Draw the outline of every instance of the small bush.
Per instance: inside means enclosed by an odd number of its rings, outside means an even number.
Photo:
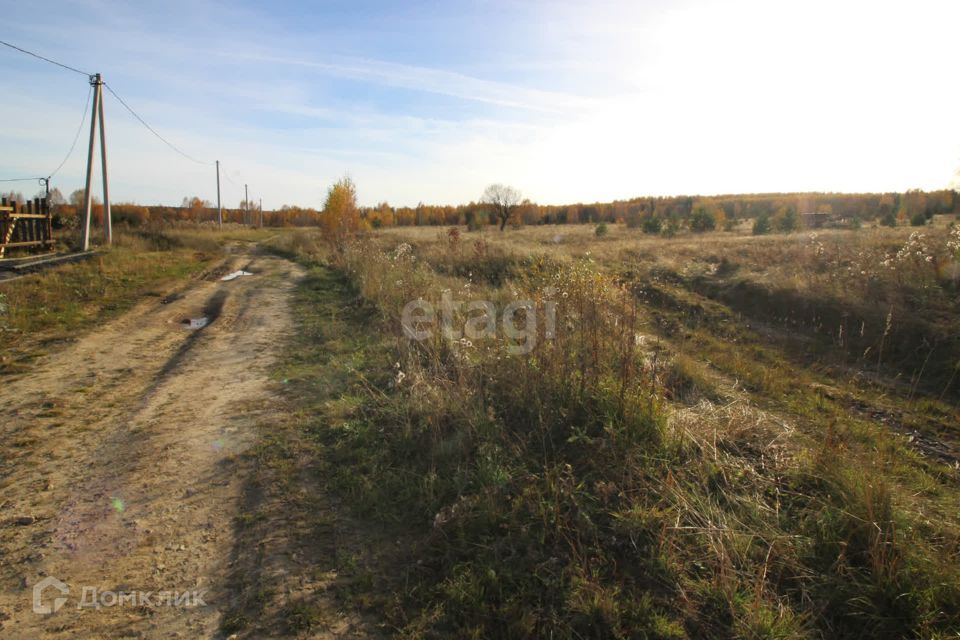
[[[800,225],[800,219],[798,213],[792,208],[787,208],[778,212],[774,218],[774,225],[778,231],[785,233],[790,233],[799,229]]]
[[[755,219],[752,231],[753,235],[762,235],[771,233],[772,227],[769,216],[765,215],[760,215]]]
[[[716,225],[716,218],[704,207],[697,207],[693,212],[690,219],[690,227],[693,232],[703,232],[715,230]]]
[[[606,223],[601,223],[596,226],[595,231],[595,235],[598,237],[603,237],[608,233],[608,229]]]
[[[466,212],[466,224],[468,232],[473,232],[481,230],[483,226],[487,223],[486,216],[483,212],[471,211]]]
[[[647,234],[659,234],[664,226],[661,218],[657,216],[650,216],[643,220],[642,225],[642,231]]]

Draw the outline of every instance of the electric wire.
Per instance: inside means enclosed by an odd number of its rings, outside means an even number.
[[[228,182],[234,186],[239,187],[240,185],[235,182],[230,178],[228,173],[227,172],[223,170],[223,165],[222,161],[220,165],[221,169],[221,174]]]
[[[56,61],[12,44],[2,40],[0,40],[0,44],[16,50],[23,53],[47,62],[70,71],[72,71],[89,77],[93,74],[90,74],[70,66]]]
[[[75,134],[74,138],[69,150],[66,155],[60,163],[46,178],[39,177],[1,179],[0,182],[14,182],[36,180],[48,180],[58,173],[61,168],[66,164],[75,149],[84,125],[89,108],[90,98],[93,88],[91,87],[88,92],[84,102],[84,108],[80,123]]]
[[[189,155],[167,140],[152,127],[123,100],[109,84],[103,82],[103,85],[138,121],[159,139],[178,154],[191,161],[201,165],[211,166],[215,163],[201,161]]]
[[[0,40],[0,44],[25,54],[70,71],[89,77],[91,77],[91,74],[36,53],[22,48],[6,41]],[[74,151],[85,121],[87,112],[89,105],[90,92],[88,92],[81,121],[69,151],[61,162],[47,178],[48,179],[54,175],[63,167]],[[35,180],[42,180],[45,178],[22,178],[2,179],[0,182],[15,182]]]
[[[120,103],[128,112],[157,138],[178,154],[194,163],[210,167],[216,163],[201,161],[186,153],[164,137],[141,117],[110,85],[104,82],[103,85]],[[88,77],[92,79],[94,75],[57,61],[2,40],[0,40],[0,44],[30,56],[62,68]],[[90,93],[88,93],[82,118],[70,148],[63,160],[47,179],[57,173],[69,159],[75,149],[85,122],[87,113],[89,111]],[[15,182],[37,180],[44,180],[44,178],[29,177],[31,178],[20,178],[0,179],[0,182]],[[222,172],[223,177],[232,185],[239,187],[237,183],[232,180],[226,172]],[[93,85],[89,91],[93,90]]]
[[[91,86],[84,103],[84,109],[82,117],[71,146],[66,155],[54,171],[49,174],[48,178],[51,178],[59,172],[71,156],[77,144],[85,122],[90,103],[90,97],[94,87]]]

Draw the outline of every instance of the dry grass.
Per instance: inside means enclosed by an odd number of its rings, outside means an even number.
[[[78,335],[93,325],[120,314],[148,295],[160,296],[175,282],[200,271],[222,255],[222,248],[214,239],[193,234],[175,236],[156,233],[116,233],[114,246],[86,261],[63,265],[5,283],[0,283],[3,311],[0,315],[0,373],[22,372],[31,359],[43,353],[49,346]]]
[[[843,270],[850,261],[889,255],[907,243],[909,229],[760,237],[721,233],[662,240],[614,225],[603,238],[585,226],[452,234],[442,229],[394,229],[329,253],[312,237],[288,240],[286,249],[308,260],[327,260],[347,275],[370,317],[357,331],[378,332],[387,340],[355,357],[359,374],[369,381],[333,424],[317,425],[336,486],[365,517],[401,525],[419,540],[401,581],[380,595],[391,622],[408,637],[910,637],[941,637],[960,631],[960,503],[954,459],[916,445],[934,438],[951,452],[960,415],[926,383],[934,367],[905,384],[913,362],[902,357],[900,326],[885,326],[890,304],[898,314],[921,303],[928,314],[952,312],[951,281],[913,259],[865,284]],[[538,315],[555,302],[559,331],[551,341],[538,328],[536,349],[511,354],[517,341],[501,334],[465,343],[435,335],[420,343],[401,338],[401,308],[418,297],[438,304],[445,290],[458,300],[531,300]],[[882,299],[879,324],[884,356],[837,348],[838,337],[800,315],[804,307],[823,317],[835,302],[872,313]],[[733,295],[739,288],[767,294],[752,302]],[[942,327],[930,323],[918,325],[932,339]],[[825,258],[817,242],[841,253]],[[389,373],[371,363],[396,361]],[[454,311],[454,327],[468,319]]]

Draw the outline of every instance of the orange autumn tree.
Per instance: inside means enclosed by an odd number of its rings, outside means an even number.
[[[329,188],[321,218],[321,225],[322,233],[325,239],[336,244],[340,244],[348,237],[362,230],[363,225],[357,205],[356,188],[352,180],[348,177],[344,177]]]

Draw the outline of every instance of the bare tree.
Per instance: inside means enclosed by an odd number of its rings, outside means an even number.
[[[514,210],[519,206],[522,198],[521,193],[516,189],[510,186],[499,184],[492,184],[486,188],[480,202],[490,205],[500,223],[500,230],[503,231]]]
[[[51,206],[59,206],[67,203],[61,191],[58,188],[54,188],[49,191],[48,201]]]
[[[82,189],[77,189],[70,194],[69,199],[69,203],[77,208],[78,211],[82,211],[82,209],[85,205],[85,191]],[[92,199],[93,204],[101,204],[100,198],[93,194]]]

